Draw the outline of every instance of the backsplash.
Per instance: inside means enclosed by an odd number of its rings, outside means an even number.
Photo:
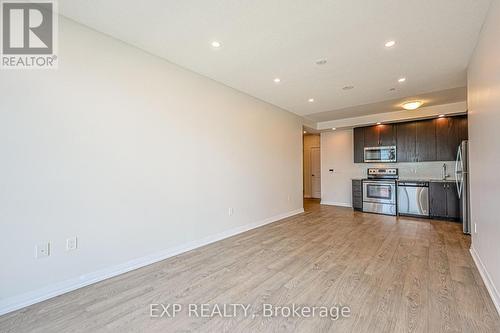
[[[399,168],[399,177],[402,178],[431,179],[442,179],[443,169],[443,164],[447,165],[448,180],[455,179],[455,161],[443,161],[441,162],[429,162],[407,163],[366,163],[354,164],[356,171],[355,177],[365,177],[368,168]]]

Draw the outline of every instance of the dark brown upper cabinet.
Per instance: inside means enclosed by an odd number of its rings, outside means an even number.
[[[364,127],[364,147],[372,147],[379,146],[379,129],[375,126],[370,126],[368,127]]]
[[[358,128],[354,128],[353,132],[354,152],[354,163],[363,163],[364,161],[364,130],[363,126]]]
[[[468,137],[467,122],[467,116],[454,116],[442,118],[407,122],[395,124],[386,124],[359,128],[355,128],[353,136],[354,142],[354,163],[362,163],[364,160],[364,147],[389,146],[397,145],[397,162],[404,162],[447,161],[456,160],[456,155],[459,144]]]
[[[416,136],[417,134],[416,127],[417,129],[416,122],[407,122],[403,123],[397,123],[397,160],[399,162],[417,162],[416,149]]]
[[[395,146],[396,144],[396,125],[394,124],[383,124],[375,126],[379,129],[379,145],[382,146]]]
[[[396,130],[394,124],[380,124],[382,125],[377,125],[364,128],[364,147],[390,146],[396,145]]]
[[[463,115],[458,117],[448,117],[436,119],[436,131],[437,161],[451,161],[456,160],[458,147],[462,141],[467,139],[468,135],[467,126],[467,118]]]
[[[432,161],[436,161],[437,156],[436,151],[436,123],[434,118],[429,120],[424,120],[416,122],[416,162]]]

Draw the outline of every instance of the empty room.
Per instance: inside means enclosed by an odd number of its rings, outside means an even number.
[[[500,148],[500,0],[256,0],[175,0],[0,0],[0,332],[415,332],[500,332]]]

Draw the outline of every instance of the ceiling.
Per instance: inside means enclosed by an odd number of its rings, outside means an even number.
[[[422,94],[418,94],[405,97],[367,104],[353,106],[341,109],[311,114],[304,117],[314,122],[321,122],[361,116],[394,111],[401,111],[402,109],[401,105],[406,101],[415,100],[423,101],[425,107],[466,101],[467,97],[467,87],[460,87],[445,90]]]
[[[59,11],[62,15],[234,88],[299,115],[309,115],[310,119],[328,120],[343,117],[380,112],[381,105],[393,106],[404,97],[448,90],[466,85],[466,69],[491,0],[331,0],[256,0],[252,1],[220,0],[150,0],[141,2],[129,0],[59,0]],[[396,40],[396,45],[389,49],[383,45],[390,40]],[[325,65],[316,65],[316,59],[328,59]],[[212,41],[219,41],[222,46],[216,49],[211,46]],[[400,77],[406,77],[406,83],[397,82]],[[355,89],[345,90],[341,88],[353,85]],[[272,80],[277,77],[282,80],[279,84]],[[379,106],[366,108],[367,103]]]

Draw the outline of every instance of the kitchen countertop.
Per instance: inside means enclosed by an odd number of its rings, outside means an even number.
[[[435,178],[415,178],[405,177],[401,177],[396,181],[406,181],[425,182],[447,182],[454,183],[457,181],[454,179],[448,179],[444,180]],[[351,178],[351,180],[371,180],[365,177],[357,177],[355,178]]]
[[[413,178],[401,177],[397,180],[400,181],[407,181],[426,182],[447,182],[454,183],[457,181],[454,179],[449,179],[449,178],[445,180],[441,179],[433,178]]]

